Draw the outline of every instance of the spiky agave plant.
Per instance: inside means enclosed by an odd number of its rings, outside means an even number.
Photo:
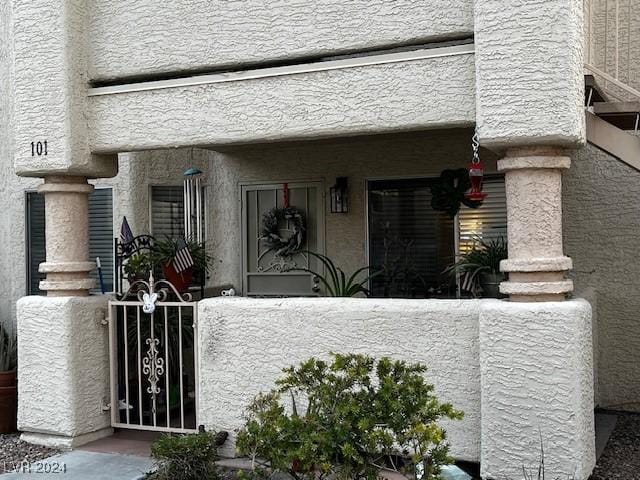
[[[348,277],[341,268],[336,266],[332,259],[324,255],[309,251],[304,251],[299,253],[311,256],[317,259],[324,268],[325,272],[324,274],[309,268],[291,268],[284,271],[303,271],[311,274],[318,278],[320,282],[325,288],[327,296],[336,297],[352,297],[360,293],[369,296],[371,291],[365,286],[369,281],[382,273],[382,270],[377,270],[372,273],[370,273],[374,268],[370,266],[363,267],[357,270]]]

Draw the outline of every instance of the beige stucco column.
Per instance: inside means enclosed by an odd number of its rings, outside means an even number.
[[[562,217],[562,171],[570,167],[570,157],[563,150],[545,147],[528,147],[507,150],[505,157],[498,162],[498,170],[505,172],[508,220],[508,234],[509,258],[501,262],[501,270],[509,273],[509,281],[501,283],[501,292],[510,295],[511,301],[551,301],[564,299],[565,294],[573,290],[573,282],[565,278],[565,273],[572,268],[572,260],[563,254]]]
[[[56,176],[45,177],[45,183],[38,189],[45,197],[46,261],[40,265],[40,272],[46,273],[46,279],[40,282],[40,289],[47,291],[47,296],[86,296],[95,283],[89,276],[89,272],[95,268],[94,262],[89,262],[88,195],[95,188],[88,184],[86,177]]]

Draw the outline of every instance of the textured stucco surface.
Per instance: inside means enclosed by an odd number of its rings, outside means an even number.
[[[480,138],[483,145],[496,148],[519,145],[539,144],[572,146],[584,142],[585,132],[583,109],[583,27],[582,0],[475,0],[475,27],[478,125]]]
[[[294,0],[267,2],[252,0],[233,2],[222,0],[177,0],[163,4],[153,0],[91,0],[90,4],[91,79],[100,79],[189,70],[203,70],[254,63],[297,59],[311,56],[332,55],[358,50],[373,49],[473,35],[473,5],[471,0],[438,0],[426,2],[371,0],[342,1],[338,0]]]
[[[487,300],[482,303],[480,315],[480,355],[482,403],[482,477],[498,480],[521,478],[523,465],[538,468],[541,437],[544,444],[546,473],[549,478],[568,478],[574,475],[577,480],[586,480],[595,465],[591,320],[591,307],[584,299],[563,302],[521,303]]]
[[[44,173],[54,173],[82,175],[94,177],[106,177],[115,175],[115,157],[110,156],[104,157],[91,155],[87,138],[88,133],[86,116],[87,68],[86,46],[89,41],[86,23],[87,9],[85,2],[80,0],[32,0],[25,2],[15,0],[13,4],[14,76],[13,93],[15,109],[15,161],[17,173],[24,175],[40,176]],[[48,144],[47,155],[32,155],[31,142],[44,142]]]
[[[89,97],[90,149],[95,152],[112,152],[184,146],[199,146],[309,138],[472,125],[475,119],[474,63],[472,54],[459,55],[388,64],[232,82]]]
[[[600,407],[640,411],[640,329],[638,325],[638,313],[640,309],[640,298],[638,294],[638,279],[640,275],[640,264],[637,259],[640,218],[638,214],[638,199],[640,195],[640,173],[590,145],[573,154],[572,168],[565,174],[563,182],[564,239],[566,253],[573,258],[575,267],[572,273],[577,293],[590,289],[597,298],[597,324],[595,333],[598,343],[598,403]]]
[[[74,437],[110,428],[110,416],[101,409],[108,401],[109,387],[108,329],[100,322],[105,318],[108,296],[84,297],[23,297],[18,303],[18,319],[19,361],[18,381],[19,389],[18,428],[23,431],[65,437]]]
[[[325,357],[331,352],[346,352],[364,353],[378,357],[385,355],[413,362],[423,362],[430,368],[427,377],[435,386],[436,393],[441,400],[451,402],[466,413],[464,420],[446,423],[453,455],[462,459],[478,461],[480,450],[480,380],[478,338],[479,301],[430,300],[304,299],[257,299],[220,297],[199,302],[198,338],[200,359],[199,396],[199,423],[210,429],[224,429],[232,433],[242,426],[245,408],[257,393],[271,389],[282,368],[315,355]],[[227,455],[233,455],[233,439],[224,450]]]
[[[623,84],[640,92],[640,51],[637,47],[640,37],[640,5],[633,0],[619,0],[615,2],[611,2],[600,0],[584,0],[585,18],[585,63],[619,80]],[[596,74],[599,86],[604,87],[608,95],[614,100],[638,100],[638,95],[634,95],[618,86],[604,77]]]
[[[471,142],[472,130],[460,129],[317,141],[310,143],[299,142],[230,148],[224,151],[212,152],[207,182],[209,186],[208,209],[211,247],[215,260],[212,271],[212,280],[215,285],[232,284],[239,292],[242,286],[241,267],[241,212],[240,183],[276,183],[299,181],[322,181],[325,189],[325,253],[347,272],[352,272],[367,264],[366,199],[366,179],[421,177],[438,177],[443,169],[466,167],[471,155]],[[338,176],[347,176],[349,180],[349,212],[345,214],[331,214],[329,206],[329,190]],[[482,149],[481,153],[487,172],[496,172],[496,157],[489,151]]]

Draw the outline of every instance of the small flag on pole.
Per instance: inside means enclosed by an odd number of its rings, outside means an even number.
[[[474,295],[477,293],[478,287],[476,277],[476,272],[473,273],[468,271],[464,271],[460,276],[460,286],[461,290],[466,291]]]
[[[194,265],[194,261],[188,248],[187,244],[183,238],[178,241],[178,248],[175,257],[173,261],[173,265],[176,272],[181,273]]]
[[[126,244],[131,242],[134,238],[133,234],[127,220],[126,216],[125,216],[122,223],[120,233],[120,239],[121,243]]]

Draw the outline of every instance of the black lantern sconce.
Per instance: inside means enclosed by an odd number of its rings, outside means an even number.
[[[331,213],[348,213],[348,177],[338,177],[334,186],[330,188],[331,209]]]

